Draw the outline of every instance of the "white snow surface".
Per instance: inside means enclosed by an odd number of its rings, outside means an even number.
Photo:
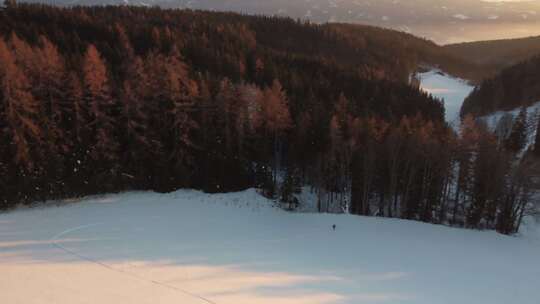
[[[495,129],[500,119],[506,114],[511,114],[515,118],[517,117],[521,109],[520,107],[507,111],[497,111],[488,115],[483,116],[479,117],[492,129]],[[540,101],[527,107],[527,114],[528,118],[531,122],[530,121],[531,126],[536,127],[537,117],[540,112]]]
[[[59,202],[53,205],[20,209],[0,215],[0,302],[8,304],[145,303],[286,304],[351,303],[450,304],[463,303],[486,304],[537,304],[540,300],[540,226],[530,219],[519,236],[503,236],[491,231],[471,231],[408,221],[346,215],[289,213],[275,207],[273,202],[262,197],[254,190],[227,194],[205,194],[197,191],[184,190],[169,194],[138,192],[87,198],[76,202]]]
[[[527,126],[528,130],[527,135],[527,140],[524,148],[522,153],[526,151],[533,145],[535,141],[536,135],[537,126],[540,113],[540,101],[527,107]],[[504,115],[509,114],[515,119],[518,116],[521,108],[519,107],[512,110],[504,111],[499,111],[483,116],[479,117],[480,120],[484,121],[491,130],[495,131],[500,120]]]
[[[436,97],[444,100],[445,109],[446,111],[445,118],[448,123],[455,128],[459,127],[460,119],[459,114],[464,100],[470,93],[474,87],[470,85],[467,81],[453,77],[438,70],[433,70],[419,74],[420,88]]]

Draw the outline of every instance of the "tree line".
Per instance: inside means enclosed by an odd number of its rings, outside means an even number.
[[[484,80],[479,86],[475,87],[469,96],[465,100],[461,112],[463,116],[469,114],[479,116],[503,110],[510,110],[524,106],[529,106],[540,100],[540,84],[538,80],[540,76],[540,55],[532,56],[524,61],[504,69],[499,73],[492,77]]]
[[[466,118],[459,136],[445,124],[442,102],[402,82],[393,67],[386,68],[383,59],[362,58],[347,64],[305,51],[304,46],[292,42],[292,37],[301,36],[316,49],[320,42],[339,41],[343,37],[313,25],[282,18],[248,17],[232,14],[124,7],[96,8],[56,8],[47,6],[18,4],[1,10],[0,26],[6,34],[0,40],[0,171],[1,203],[4,208],[20,203],[134,189],[166,191],[187,187],[213,192],[233,191],[257,186],[264,195],[280,200],[288,208],[294,209],[299,192],[309,187],[317,194],[317,209],[321,212],[349,212],[355,214],[403,218],[464,227],[494,229],[504,233],[516,232],[530,202],[529,174],[515,161],[520,149],[501,144],[496,135],[480,123]],[[517,131],[505,137],[505,143],[517,136]],[[519,129],[517,121],[512,121],[512,130]]]

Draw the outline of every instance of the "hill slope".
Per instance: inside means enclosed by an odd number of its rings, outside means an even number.
[[[462,116],[467,114],[480,115],[484,115],[501,110],[510,110],[522,106],[529,106],[540,100],[540,56],[538,56],[504,69],[494,77],[486,80],[469,95],[464,102],[461,112]]]
[[[424,39],[402,32],[377,27],[361,25],[332,23],[325,26],[336,30],[353,43],[350,47],[359,47],[376,48],[376,52],[386,59],[403,57],[407,58],[411,73],[416,71],[419,66],[424,66],[437,67],[446,72],[454,76],[476,82],[478,82],[492,74],[494,70],[491,65],[479,64],[472,62],[466,58],[462,58],[452,53],[452,51],[444,47],[440,46],[429,40]]]
[[[18,9],[19,13],[9,10],[1,13],[0,29],[6,38],[12,31],[36,44],[37,35],[44,35],[59,45],[61,51],[67,52],[80,51],[85,43],[94,43],[109,44],[105,50],[100,49],[111,63],[117,63],[123,56],[114,45],[116,41],[110,24],[102,23],[100,19],[106,19],[121,24],[129,24],[128,33],[135,42],[136,53],[146,53],[150,42],[153,28],[157,30],[176,27],[176,32],[183,32],[185,37],[204,34],[206,39],[211,38],[205,23],[213,27],[221,24],[226,27],[220,30],[227,40],[236,39],[244,45],[233,45],[234,41],[218,41],[230,43],[224,51],[230,52],[232,48],[251,47],[250,43],[255,43],[259,47],[273,52],[272,56],[290,54],[316,60],[324,59],[338,63],[341,67],[354,68],[364,78],[382,78],[397,81],[408,82],[410,74],[421,64],[437,66],[453,75],[472,80],[479,80],[489,72],[484,66],[476,65],[465,59],[459,58],[433,42],[404,32],[370,26],[334,23],[318,25],[294,21],[286,18],[241,15],[237,14],[185,10],[167,11],[145,10],[134,7],[96,7],[91,9],[77,8],[70,14],[65,10],[61,13],[50,8],[26,7],[21,5]],[[204,41],[186,40],[186,47],[200,54],[184,53],[188,60],[194,60],[193,64],[202,65],[205,62],[195,61],[192,57],[204,56],[197,49],[205,45]],[[50,23],[41,29],[37,29],[42,25],[42,16],[48,16]],[[28,24],[23,27],[19,23],[26,19]],[[134,19],[145,23],[131,24]],[[219,42],[211,40],[205,43],[215,44]],[[231,30],[237,31],[231,38]],[[65,40],[69,40],[70,45],[65,45]],[[221,65],[235,64],[226,62]],[[89,14],[87,19],[83,14]]]
[[[509,237],[490,232],[463,230],[407,221],[342,215],[288,213],[271,207],[272,202],[249,190],[238,193],[209,195],[193,191],[181,191],[165,195],[139,192],[83,199],[80,203],[56,207],[43,207],[0,214],[0,292],[5,302],[29,304],[129,303],[237,304],[241,303],[282,304],[354,304],[358,303],[421,304],[468,303],[487,304],[536,304],[540,294],[537,284],[540,244],[538,225],[523,226],[523,236]]]
[[[310,186],[318,190],[318,211],[346,210],[354,214],[396,217],[472,228],[495,229],[502,233],[515,233],[519,227],[528,202],[515,193],[526,193],[528,189],[517,174],[509,174],[509,155],[495,149],[484,149],[484,157],[470,158],[474,153],[458,158],[462,138],[457,139],[444,120],[444,106],[441,101],[408,84],[417,65],[447,58],[435,44],[407,35],[375,28],[334,24],[317,25],[283,18],[196,11],[122,6],[60,8],[49,6],[19,4],[0,11],[0,93],[4,102],[0,109],[0,178],[0,208],[8,208],[18,203],[135,189],[140,190],[172,191],[181,188],[194,188],[212,192],[234,191],[254,187],[262,189],[267,196],[280,199],[294,208],[294,195],[301,186]],[[459,183],[483,186],[454,196],[455,167],[465,157],[475,164],[475,170],[462,170]],[[499,166],[495,185],[491,175],[478,175],[488,157],[497,157]],[[493,189],[490,196],[484,195],[484,188]]]
[[[454,55],[464,60],[470,61],[480,65],[489,65],[499,70],[511,66],[540,54],[540,36],[526,38],[484,41],[447,45],[443,47]]]

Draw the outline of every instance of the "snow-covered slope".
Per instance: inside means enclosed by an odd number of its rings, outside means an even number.
[[[521,109],[522,108],[515,108],[515,109],[507,111],[498,111],[488,115],[480,117],[483,120],[487,123],[490,128],[495,128],[499,120],[506,114],[511,114],[515,119],[519,113]],[[531,119],[536,120],[535,116],[539,114],[540,112],[540,102],[537,102],[527,108],[527,114],[530,120]]]
[[[431,94],[436,97],[443,99],[446,111],[445,115],[446,119],[452,126],[457,127],[460,120],[459,116],[462,104],[465,99],[470,93],[472,91],[473,87],[465,81],[461,79],[455,78],[438,70],[432,70],[418,75],[421,89]]]
[[[528,107],[527,108],[527,116],[528,134],[527,141],[524,148],[524,151],[528,149],[532,144],[533,146],[536,136],[536,129],[540,113],[540,102],[537,102]],[[483,120],[491,130],[496,131],[498,125],[501,119],[506,115],[510,115],[514,119],[517,117],[521,109],[517,108],[512,110],[506,111],[498,111],[491,114],[484,116],[478,118]]]
[[[194,191],[180,191],[171,194],[131,193],[85,199],[80,202],[52,207],[24,209],[0,215],[0,303],[43,303],[66,304],[91,303],[151,303],[282,304],[353,303],[448,304],[463,303],[486,304],[536,304],[540,298],[538,283],[540,272],[540,240],[536,224],[531,224],[522,230],[527,233],[512,238],[491,232],[471,231],[406,221],[341,215],[289,213],[273,207],[272,202],[259,196],[253,189],[239,193],[210,195]],[[330,228],[333,224],[337,225],[336,232]]]

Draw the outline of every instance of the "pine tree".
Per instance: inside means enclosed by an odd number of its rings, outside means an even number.
[[[539,116],[537,120],[536,131],[534,147],[534,151],[535,155],[540,156],[540,118]]]
[[[91,144],[90,155],[98,168],[102,168],[110,174],[116,171],[118,156],[118,142],[116,138],[116,130],[113,117],[112,117],[115,106],[115,102],[111,95],[108,73],[107,68],[99,52],[94,45],[89,45],[85,54],[83,65],[84,87],[85,85],[84,98],[86,103],[90,110],[90,119],[89,124],[92,128],[93,134],[93,143]]]
[[[243,119],[246,123],[247,133],[254,133],[257,128],[261,127],[262,121],[262,102],[263,94],[260,88],[255,85],[251,84],[242,84],[237,87],[238,91],[239,97],[241,101],[241,106],[244,109],[239,109],[244,115]]]
[[[15,163],[23,168],[29,169],[33,168],[37,159],[37,152],[35,148],[40,144],[41,140],[42,132],[40,124],[38,123],[39,105],[30,93],[30,83],[28,79],[15,63],[15,58],[8,48],[5,42],[0,39],[0,73],[0,91],[2,91],[2,101],[5,113],[4,118],[7,124],[7,128],[2,132],[7,132],[7,142],[11,142],[12,153]]]
[[[464,210],[468,202],[467,194],[470,193],[470,189],[472,186],[472,177],[473,159],[476,148],[476,143],[480,137],[476,123],[474,119],[471,115],[467,115],[463,120],[460,129],[460,136],[456,149],[454,158],[457,168],[457,173],[456,188],[454,194],[452,221],[453,224],[462,223],[465,221],[461,217],[460,211]]]
[[[37,70],[36,66],[38,59],[38,57],[32,48],[27,42],[23,40],[14,32],[12,32],[9,41],[8,45],[12,50],[14,56],[15,62],[25,75],[31,80],[32,77],[38,77],[39,75],[32,73]]]
[[[292,125],[288,104],[288,98],[280,82],[276,78],[271,87],[264,90],[262,102],[262,111],[263,123],[267,136],[272,137],[273,147],[273,181],[275,185],[277,182],[277,171],[279,170],[281,159],[282,144],[281,137],[284,131],[290,128]]]
[[[190,170],[193,165],[193,151],[198,147],[194,140],[194,131],[198,128],[198,124],[190,115],[192,109],[196,107],[195,103],[199,94],[197,83],[189,77],[189,71],[187,66],[183,61],[178,51],[175,49],[167,56],[151,53],[146,59],[145,65],[149,81],[149,102],[152,108],[152,118],[150,122],[151,127],[160,131],[165,155],[159,158],[164,162],[163,177],[167,179],[167,184],[172,182],[184,185],[190,180]]]
[[[496,140],[494,136],[487,131],[485,126],[480,131],[480,137],[478,141],[478,149],[473,163],[472,174],[473,178],[470,186],[468,189],[471,200],[467,212],[467,226],[471,228],[483,228],[479,226],[488,216],[491,207],[497,204],[496,200],[501,197],[500,190],[504,188],[504,182],[501,181],[500,174],[502,171],[498,169],[505,165],[499,156],[500,152],[497,148]]]
[[[299,194],[301,191],[301,187],[299,175],[296,169],[289,168],[286,173],[285,178],[282,185],[280,191],[280,198],[281,202],[285,204],[285,209],[293,210],[297,208],[299,204],[298,200],[295,196],[295,194]]]
[[[339,210],[335,207],[346,208],[345,203],[345,194],[348,192],[349,182],[350,151],[343,133],[346,128],[342,126],[343,121],[338,118],[338,114],[335,114],[330,121],[329,131],[330,145],[328,154],[324,163],[324,175],[326,180],[325,184],[326,188],[330,193],[330,200],[328,204],[333,206],[333,210]]]
[[[148,117],[143,108],[144,96],[140,94],[137,89],[132,86],[131,82],[125,81],[120,98],[121,106],[121,120],[123,127],[123,138],[124,142],[123,149],[123,159],[128,170],[133,171],[138,171],[145,166],[142,162],[149,161],[152,149],[159,149],[159,147],[153,147],[150,136],[148,136]]]
[[[515,153],[521,151],[525,147],[527,139],[528,132],[527,123],[527,107],[522,107],[518,115],[513,124],[511,133],[510,134],[506,141],[506,148],[510,151]]]
[[[71,130],[71,139],[74,144],[74,147],[83,147],[88,138],[90,133],[89,128],[89,110],[85,103],[83,89],[83,85],[78,75],[72,72],[67,76],[66,95],[66,103],[68,103],[72,109],[67,118]]]
[[[505,113],[499,120],[495,129],[495,133],[497,136],[497,138],[499,146],[506,142],[507,138],[509,137],[512,130],[513,120],[514,122],[513,115],[509,113]]]
[[[48,160],[41,165],[48,181],[46,189],[50,193],[55,193],[64,194],[65,187],[62,181],[65,177],[64,158],[70,151],[73,146],[71,140],[69,124],[67,120],[72,109],[71,105],[66,102],[66,95],[65,88],[66,76],[64,60],[55,46],[44,36],[39,36],[39,47],[35,47],[33,51],[33,61],[29,68],[28,75],[29,73],[32,83],[32,94],[36,100],[40,105],[40,118],[45,140],[41,149]]]
[[[120,107],[119,122],[123,127],[120,137],[123,148],[121,158],[124,170],[121,175],[128,179],[132,183],[139,183],[143,185],[152,184],[151,179],[153,168],[150,164],[153,160],[155,165],[163,155],[163,147],[156,130],[151,128],[150,120],[150,116],[158,113],[152,112],[152,106],[150,103],[150,80],[143,61],[140,57],[136,56],[128,35],[122,25],[116,23],[115,28],[118,39],[120,52],[123,56],[120,66],[124,79],[119,96]]]
[[[280,82],[276,79],[270,88],[266,88],[264,91],[263,103],[262,108],[264,124],[266,128],[269,132],[278,134],[290,128],[292,125],[288,104],[288,100],[287,95]]]
[[[90,124],[90,112],[85,99],[82,81],[76,73],[71,72],[67,76],[65,91],[65,101],[70,107],[70,111],[62,113],[66,116],[66,128],[68,131],[63,134],[68,136],[72,146],[68,154],[64,158],[66,163],[66,167],[70,172],[69,186],[73,194],[81,193],[85,193],[84,185],[94,168],[92,166],[89,153],[89,145],[92,141],[93,136],[92,127]]]
[[[216,99],[217,106],[219,110],[218,117],[220,121],[219,124],[221,126],[223,134],[222,143],[225,147],[228,154],[233,154],[233,145],[235,144],[236,130],[235,118],[236,111],[241,111],[237,104],[240,100],[239,95],[235,87],[228,78],[224,78],[220,83],[219,90]]]

